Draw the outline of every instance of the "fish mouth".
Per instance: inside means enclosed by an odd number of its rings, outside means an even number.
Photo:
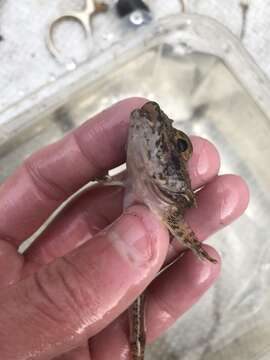
[[[150,181],[149,184],[150,189],[153,194],[160,200],[164,202],[168,205],[176,205],[180,203],[184,203],[187,208],[196,206],[196,200],[193,191],[188,189],[187,191],[183,192],[177,192],[166,189],[163,188],[157,185],[154,181]]]
[[[158,199],[164,202],[169,205],[175,205],[176,201],[176,199],[174,198],[180,195],[176,192],[171,192],[165,189],[163,189],[159,186],[153,181],[149,181],[149,183],[148,184],[151,191]],[[174,197],[173,195],[175,195],[176,196]]]

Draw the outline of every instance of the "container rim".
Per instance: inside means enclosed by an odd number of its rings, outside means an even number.
[[[130,60],[144,51],[159,44],[172,34],[179,34],[181,41],[189,42],[196,46],[198,50],[219,57],[232,71],[236,77],[246,89],[268,118],[270,119],[270,81],[235,35],[223,25],[210,17],[196,14],[179,14],[168,16],[139,28],[128,31],[122,40],[114,43],[104,50],[101,50],[90,59],[80,64],[74,71],[65,73],[53,83],[46,84],[29,94],[24,98],[5,109],[0,114],[2,123],[0,127],[0,146],[14,136],[37,123],[43,114],[47,113],[64,104],[67,98],[78,91],[82,87],[90,84],[114,68]]]

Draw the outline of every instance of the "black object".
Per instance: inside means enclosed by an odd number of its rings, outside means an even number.
[[[180,152],[185,152],[187,150],[188,146],[188,144],[186,140],[182,139],[178,139],[177,142],[177,146]]]
[[[148,12],[150,12],[150,10],[148,6],[141,0],[118,0],[117,4],[116,5],[116,9],[120,17],[123,17],[130,14],[134,12],[134,11],[141,10]]]

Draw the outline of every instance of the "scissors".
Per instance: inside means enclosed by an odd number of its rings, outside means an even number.
[[[187,10],[187,6],[185,0],[180,0],[180,4],[182,9],[182,11],[184,14]]]
[[[55,45],[53,34],[55,29],[58,24],[67,20],[73,20],[79,23],[82,27],[84,31],[86,37],[92,37],[91,20],[92,16],[100,12],[104,12],[108,10],[108,5],[104,3],[98,3],[93,0],[85,0],[84,8],[80,11],[70,11],[53,20],[49,26],[46,41],[48,49],[55,58],[61,62],[62,57],[59,51]]]

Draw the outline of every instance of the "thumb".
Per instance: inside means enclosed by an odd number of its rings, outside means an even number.
[[[168,242],[168,234],[166,230],[144,206],[133,206],[111,225],[86,243],[63,258],[59,258],[30,277],[14,285],[0,293],[0,357],[7,360],[36,359],[49,359],[73,348],[82,343],[83,340],[94,335],[106,326],[129,306],[136,297],[140,294],[153,278],[163,263],[167,252]]]

